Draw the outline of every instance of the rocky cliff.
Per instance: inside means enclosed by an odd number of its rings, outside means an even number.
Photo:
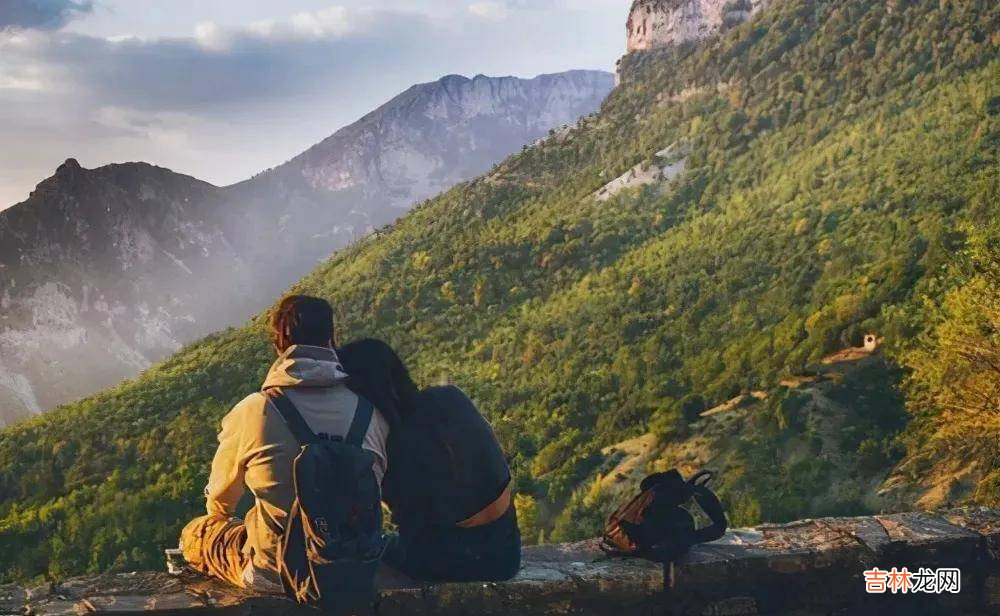
[[[744,22],[755,12],[766,7],[770,0],[635,0],[630,11],[627,22],[627,52],[644,51],[671,45],[702,40],[724,29]]]
[[[232,187],[221,188],[147,164],[133,163],[87,170],[70,158],[25,201],[0,213],[0,426],[80,397],[134,375],[198,337],[249,318],[334,251],[404,213],[408,207],[478,174],[548,131],[595,111],[613,86],[613,76],[601,72],[575,71],[530,79],[452,76],[414,87],[285,164]]]

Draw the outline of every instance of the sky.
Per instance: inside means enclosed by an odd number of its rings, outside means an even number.
[[[223,186],[282,163],[416,83],[432,81],[449,74],[533,77],[538,74],[574,69],[612,69],[625,47],[624,25],[630,0],[43,0],[0,0],[0,210],[21,201],[66,158],[75,157],[87,168],[123,161],[143,160]]]

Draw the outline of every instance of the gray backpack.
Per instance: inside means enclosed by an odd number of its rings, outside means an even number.
[[[299,602],[320,606],[324,612],[337,615],[367,612],[373,602],[375,573],[384,550],[379,486],[372,468],[375,455],[361,447],[374,412],[372,403],[360,396],[353,421],[345,438],[313,433],[293,404],[278,388],[265,392],[298,442],[300,450],[293,467],[295,499],[288,518],[278,559],[281,578],[286,592]]]

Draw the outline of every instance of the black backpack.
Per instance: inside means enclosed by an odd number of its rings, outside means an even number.
[[[606,553],[619,556],[634,556],[665,563],[674,561],[694,545],[719,539],[726,532],[727,522],[720,502],[707,486],[713,475],[711,471],[703,470],[686,481],[676,469],[647,476],[640,485],[640,494],[614,512],[608,520],[601,546]],[[712,521],[708,527],[696,528],[693,516],[682,506],[693,500]]]
[[[384,550],[379,486],[372,468],[375,455],[361,447],[375,410],[370,402],[359,395],[357,409],[346,438],[314,434],[291,401],[278,389],[269,389],[266,394],[300,445],[300,450],[294,462],[293,473],[295,499],[288,518],[278,559],[279,570],[286,593],[301,603],[316,605],[329,614],[341,615],[368,612],[374,598],[374,577]]]

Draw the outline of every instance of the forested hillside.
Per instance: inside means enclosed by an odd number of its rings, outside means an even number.
[[[627,56],[621,66],[623,81],[597,114],[507,160],[487,175],[419,206],[394,226],[339,253],[293,289],[325,296],[336,304],[342,341],[365,335],[381,336],[400,348],[423,384],[448,379],[466,389],[491,419],[513,463],[526,534],[571,537],[590,533],[609,502],[592,479],[607,466],[602,448],[648,432],[664,447],[681,447],[706,435],[698,412],[746,392],[767,394],[726,437],[732,452],[723,471],[722,494],[735,523],[911,505],[925,494],[924,477],[964,465],[950,497],[998,503],[996,392],[963,404],[961,428],[982,438],[965,451],[947,446],[962,434],[941,434],[958,408],[943,413],[953,379],[929,371],[927,358],[948,352],[949,323],[996,346],[997,162],[1000,7],[981,1],[776,0],[753,20],[702,44]],[[0,432],[0,580],[118,568],[158,567],[182,524],[199,510],[219,418],[259,382],[272,358],[261,316],[245,327],[212,335],[145,373],[140,379]],[[850,412],[831,424],[841,435],[818,434],[799,392],[778,385],[833,351],[858,343],[867,331],[883,338],[884,355],[821,392],[827,413]],[[973,393],[991,382],[988,363],[968,366],[965,382]],[[601,198],[593,195],[622,174],[647,178]],[[892,499],[881,505],[876,490],[892,468]],[[833,478],[862,487],[842,494],[828,490]],[[920,419],[906,426],[904,393]]]

